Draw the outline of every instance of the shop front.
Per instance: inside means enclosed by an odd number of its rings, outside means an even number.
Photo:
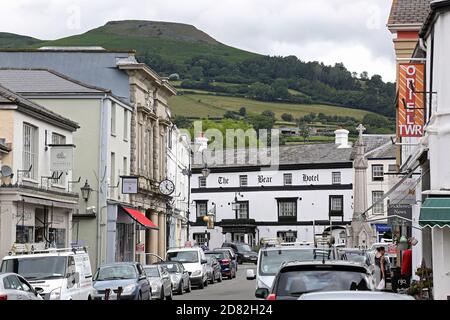
[[[225,236],[225,239],[229,241],[245,243],[252,247],[256,246],[257,241],[256,236],[256,224],[254,219],[223,219],[220,224],[222,228],[222,232]]]
[[[120,204],[112,204],[108,206],[107,257],[107,263],[116,262],[140,261],[141,248],[145,246],[145,229],[157,229],[159,228],[140,211]]]
[[[39,189],[7,186],[9,187],[0,187],[0,224],[1,228],[0,233],[0,258],[12,251],[27,251],[50,248],[62,248],[69,247],[69,243],[71,238],[71,227],[73,211],[78,207],[78,196],[74,194],[46,191],[37,191]]]

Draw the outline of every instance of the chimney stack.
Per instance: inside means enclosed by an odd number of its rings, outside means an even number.
[[[335,137],[335,144],[339,145],[338,148],[350,148],[351,146],[348,141],[348,139],[349,131],[341,128],[334,131]]]

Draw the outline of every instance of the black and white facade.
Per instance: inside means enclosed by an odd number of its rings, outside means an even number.
[[[253,245],[257,244],[262,238],[282,237],[286,242],[305,241],[313,241],[314,235],[332,229],[337,241],[345,242],[347,237],[346,228],[351,222],[353,211],[353,175],[352,148],[348,145],[347,130],[337,130],[345,131],[343,136],[337,132],[336,143],[326,144],[280,146],[277,166],[252,165],[248,164],[234,165],[209,165],[210,173],[205,179],[201,173],[201,167],[193,168],[193,174],[191,183],[192,213],[190,217],[190,239],[200,244],[206,242],[210,248],[220,247],[225,240],[240,241]],[[215,214],[214,229],[208,229],[203,216]]]

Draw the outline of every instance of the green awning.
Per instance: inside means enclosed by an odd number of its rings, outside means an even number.
[[[427,198],[423,204],[421,208],[419,223],[421,226],[438,227],[450,227],[450,198]]]

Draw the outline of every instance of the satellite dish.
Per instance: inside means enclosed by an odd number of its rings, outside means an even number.
[[[6,165],[3,165],[1,168],[0,172],[3,177],[11,177],[13,174],[12,168]]]

